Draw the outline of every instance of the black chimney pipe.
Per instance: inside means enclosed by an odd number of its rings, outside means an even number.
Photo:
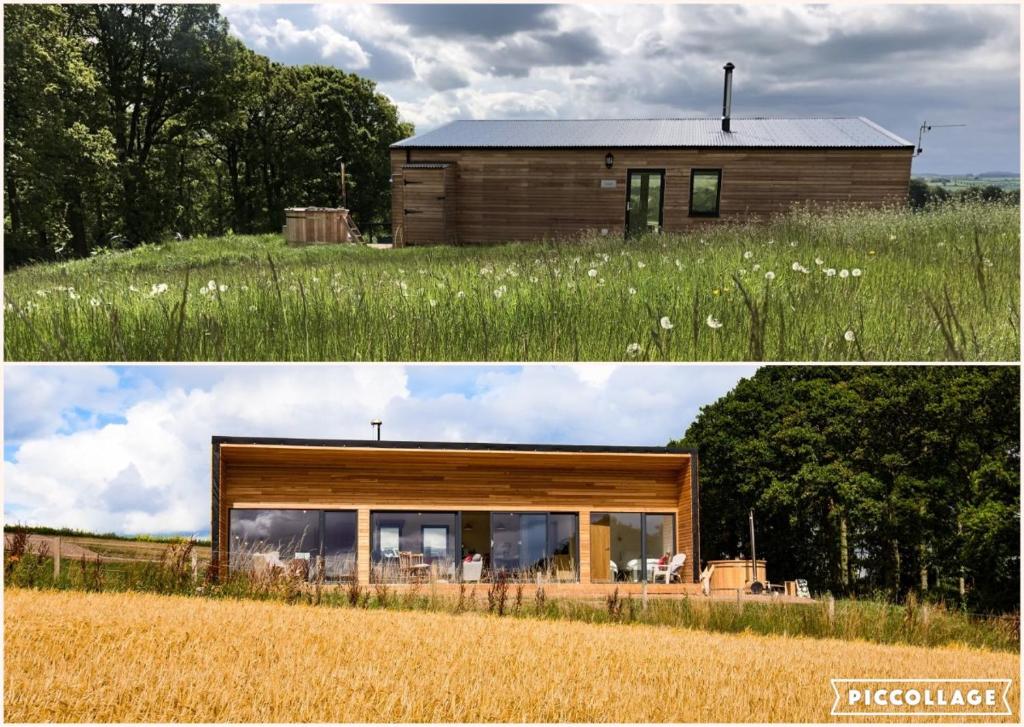
[[[732,74],[735,67],[733,63],[729,62],[724,67],[725,72],[723,100],[722,125],[722,132],[731,132],[730,124],[732,93]]]

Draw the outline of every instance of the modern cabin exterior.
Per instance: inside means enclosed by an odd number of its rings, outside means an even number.
[[[548,239],[573,239],[585,234],[619,236],[661,231],[678,232],[716,220],[739,221],[785,213],[795,205],[856,205],[874,207],[907,202],[914,145],[864,118],[770,119],[731,119],[731,131],[721,131],[718,119],[458,121],[391,146],[392,230],[395,245],[458,244],[465,245]]]
[[[379,583],[484,584],[500,580],[544,585],[556,594],[602,594],[618,587],[623,594],[645,588],[654,593],[696,593],[699,576],[699,492],[696,452],[671,448],[526,445],[214,437],[212,441],[212,542],[216,573],[223,578],[233,571],[276,567],[330,583]]]
[[[586,234],[625,236],[654,232],[678,232],[717,220],[739,221],[785,213],[795,206],[879,206],[907,201],[915,145],[865,118],[732,118],[732,63],[725,64],[722,118],[457,121],[391,145],[392,229],[394,245],[481,244],[514,241],[573,239]]]

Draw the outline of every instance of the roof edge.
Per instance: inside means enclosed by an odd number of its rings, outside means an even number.
[[[858,119],[880,133],[905,146],[914,148],[916,146],[913,143],[899,136],[867,118],[859,115]]]
[[[211,444],[216,450],[221,445],[254,445],[341,448],[367,448],[416,450],[420,449],[466,451],[506,451],[552,453],[565,452],[569,453],[652,454],[696,455],[696,450],[673,447],[610,445],[535,444],[525,443],[461,442],[449,442],[402,440],[325,439],[317,438],[255,437],[212,435]]]

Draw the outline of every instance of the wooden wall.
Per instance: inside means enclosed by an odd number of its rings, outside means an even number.
[[[220,444],[218,512],[214,521],[222,554],[226,554],[228,538],[228,513],[231,508],[266,508],[357,509],[357,566],[360,579],[368,583],[370,546],[369,513],[376,509],[437,510],[559,511],[579,513],[581,582],[589,582],[589,524],[591,511],[676,512],[679,549],[694,559],[689,482],[691,456],[685,453],[660,454],[377,449]]]
[[[664,230],[681,232],[692,225],[714,223],[706,218],[692,218],[688,215],[690,171],[694,168],[722,168],[720,220],[737,220],[787,211],[795,203],[880,205],[906,202],[910,177],[912,149],[853,150],[790,150],[768,149],[730,150],[612,149],[615,159],[612,170],[605,169],[605,150],[391,150],[393,186],[393,233],[406,244],[417,244],[402,235],[402,169],[407,157],[413,162],[454,162],[457,195],[456,236],[459,244],[488,243],[546,238],[571,238],[588,231],[622,236],[625,226],[626,174],[629,169],[665,169]],[[601,188],[601,180],[615,180],[616,188]]]

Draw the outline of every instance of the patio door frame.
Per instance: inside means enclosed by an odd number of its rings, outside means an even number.
[[[658,230],[660,233],[663,229],[663,220],[665,193],[665,169],[645,168],[628,168],[626,180],[625,218],[624,223],[625,237],[628,237],[632,234],[630,224],[632,180],[634,175],[656,175],[660,177],[658,211]],[[644,224],[646,229],[646,219]]]

